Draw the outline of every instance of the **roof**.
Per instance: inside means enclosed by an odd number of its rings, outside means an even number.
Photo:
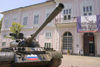
[[[21,7],[9,10],[2,12],[0,12],[2,14],[6,12],[8,12],[14,10],[20,9],[32,6],[34,6],[42,4],[49,3],[51,2],[56,3],[52,0],[48,1],[36,4],[23,7]]]
[[[53,1],[55,0],[48,0],[45,2]]]

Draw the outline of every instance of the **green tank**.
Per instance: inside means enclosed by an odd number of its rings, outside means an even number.
[[[48,48],[40,47],[39,43],[35,40],[35,38],[40,31],[51,21],[61,12],[64,7],[64,6],[61,2],[50,15],[40,27],[35,33],[36,34],[32,34],[31,37],[26,39],[25,37],[24,39],[23,33],[21,33],[17,34],[17,30],[16,33],[10,33],[10,36],[12,36],[16,39],[10,43],[10,48],[2,48],[0,52],[0,67],[36,67],[40,66],[47,67],[58,67],[61,63],[61,59],[63,58],[62,53],[55,50],[52,49],[54,48]]]

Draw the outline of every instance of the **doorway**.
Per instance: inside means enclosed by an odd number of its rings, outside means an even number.
[[[65,32],[63,35],[63,54],[66,54],[68,49],[72,52],[72,36],[71,32]]]
[[[93,33],[84,33],[84,40],[83,38],[84,42],[84,55],[87,56],[94,56],[95,54],[95,48],[94,35]]]

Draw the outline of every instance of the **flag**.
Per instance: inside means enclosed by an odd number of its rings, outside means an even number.
[[[77,31],[78,33],[87,32],[100,32],[100,15],[94,15],[90,16],[83,16],[77,17]]]

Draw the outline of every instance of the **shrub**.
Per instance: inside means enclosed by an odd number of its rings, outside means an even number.
[[[70,50],[68,48],[67,53],[70,53]]]

